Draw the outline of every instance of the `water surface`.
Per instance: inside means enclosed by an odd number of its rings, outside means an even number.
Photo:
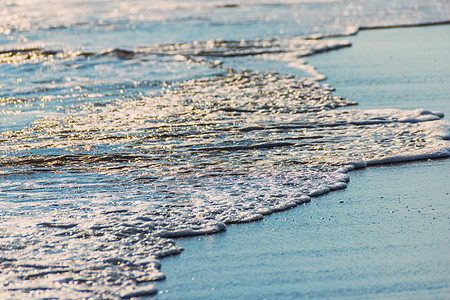
[[[346,189],[313,199],[311,203],[272,215],[257,223],[229,227],[226,233],[211,236],[181,239],[176,242],[186,249],[180,256],[163,259],[163,269],[168,279],[158,285],[161,299],[220,299],[224,298],[309,299],[378,299],[382,298],[411,299],[447,299],[449,292],[449,264],[448,223],[450,192],[449,187],[450,161],[446,159],[375,167],[350,172],[351,181]],[[446,85],[428,78],[448,78],[448,68],[441,67],[449,62],[446,43],[438,33],[447,31],[449,26],[365,31],[352,38],[353,47],[308,58],[309,62],[328,75],[328,82],[336,87],[338,93],[346,93],[350,97],[359,96],[359,107],[372,108],[389,104],[393,107],[406,108],[426,105],[450,113]],[[375,46],[380,40],[389,38],[393,43]],[[422,40],[427,40],[427,52],[422,51]],[[375,92],[383,91],[391,97],[382,97]],[[410,88],[417,92],[416,98],[412,98]],[[404,48],[414,49],[404,55]],[[405,82],[414,81],[413,87]],[[431,90],[433,97],[426,97]],[[391,70],[393,58],[396,62]],[[344,70],[352,70],[351,75]],[[398,44],[393,42],[398,37]]]
[[[359,27],[441,22],[450,19],[449,6],[441,1],[257,1],[229,3],[205,1],[70,1],[60,2],[11,0],[1,4],[0,33],[0,205],[1,293],[7,298],[71,298],[94,297],[126,298],[157,293],[153,283],[164,279],[158,259],[179,253],[183,250],[172,238],[222,232],[231,224],[261,220],[265,216],[309,201],[310,197],[346,187],[349,180],[348,170],[368,165],[448,156],[448,123],[440,112],[426,106],[405,106],[406,110],[380,105],[374,110],[357,109],[355,100],[342,97],[328,85],[316,82],[324,76],[304,59],[309,56],[350,47],[350,42],[315,38],[356,33]]]

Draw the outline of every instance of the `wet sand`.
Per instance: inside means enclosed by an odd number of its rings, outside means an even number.
[[[157,285],[159,292],[158,299],[236,299],[355,298],[446,299],[450,294],[450,250],[449,239],[450,159],[388,166],[381,166],[350,172],[351,181],[347,189],[316,198],[309,204],[269,216],[257,223],[229,226],[227,232],[221,234],[176,240],[178,244],[186,249],[181,255],[164,259],[162,270],[167,276],[167,280]],[[449,81],[449,66],[448,43],[444,37],[449,34],[450,26],[427,27],[360,32],[357,36],[349,38],[355,45],[351,48],[310,58],[309,62],[328,77],[328,82],[337,89],[336,94],[358,101],[360,109],[372,108],[437,109],[450,116]]]

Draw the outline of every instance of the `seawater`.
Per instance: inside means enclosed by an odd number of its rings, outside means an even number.
[[[157,293],[151,282],[165,279],[157,259],[182,252],[172,238],[220,232],[229,224],[260,220],[266,215],[307,202],[312,197],[345,187],[349,180],[348,171],[369,165],[449,156],[449,125],[441,113],[424,108],[411,111],[386,108],[359,111],[354,101],[335,95],[333,88],[317,82],[326,77],[303,59],[307,56],[351,46],[350,42],[327,40],[319,37],[354,34],[359,28],[441,22],[450,19],[449,6],[441,1],[254,1],[238,2],[192,1],[149,2],[145,1],[68,1],[51,3],[47,1],[8,1],[1,4],[0,99],[0,203],[1,295],[7,298],[126,298]]]

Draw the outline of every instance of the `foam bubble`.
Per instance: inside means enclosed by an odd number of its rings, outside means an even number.
[[[335,96],[331,87],[315,82],[326,77],[304,61],[305,56],[350,46],[350,42],[321,40],[325,36],[354,34],[360,26],[407,24],[438,19],[449,14],[441,2],[415,0],[419,7],[426,2],[434,13],[403,8],[416,6],[407,1],[386,14],[384,2],[324,1],[325,5],[313,1],[316,11],[308,10],[312,1],[282,1],[278,3],[255,1],[230,5],[212,1],[165,1],[92,2],[82,4],[77,0],[62,3],[34,0],[0,4],[0,33],[4,47],[0,52],[0,62],[5,71],[0,84],[5,93],[0,100],[5,121],[0,131],[0,234],[1,296],[7,298],[90,298],[96,295],[106,298],[147,297],[156,293],[153,283],[165,279],[159,259],[180,253],[184,250],[175,244],[174,238],[224,232],[229,224],[259,221],[267,215],[309,202],[311,198],[346,186],[349,181],[348,171],[370,165],[449,156],[449,124],[441,113],[424,110],[353,110],[346,107],[357,103]],[[308,79],[259,69],[263,66],[281,65],[306,71],[312,77]],[[279,16],[285,20],[280,29]]]

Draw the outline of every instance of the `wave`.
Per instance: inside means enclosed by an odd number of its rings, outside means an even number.
[[[24,116],[38,109],[40,115],[25,126],[8,127],[0,132],[0,240],[2,279],[0,294],[10,298],[23,298],[27,296],[86,298],[96,295],[113,298],[129,298],[157,294],[153,283],[165,279],[158,259],[183,252],[173,239],[181,237],[221,233],[231,224],[259,221],[267,215],[307,203],[314,197],[346,187],[350,179],[348,171],[369,166],[450,156],[450,126],[441,113],[422,109],[409,111],[392,109],[378,110],[349,109],[357,103],[334,95],[334,88],[316,81],[326,78],[303,60],[308,56],[352,46],[348,41],[326,40],[325,37],[347,36],[371,28],[404,25],[444,24],[448,14],[440,1],[407,1],[380,10],[388,1],[251,1],[236,4],[213,1],[165,2],[129,1],[115,12],[116,2],[93,1],[82,5],[76,0],[50,7],[47,2],[38,0],[14,4],[2,4],[0,32],[5,49],[0,51],[0,67],[7,71],[2,83],[2,114]],[[304,77],[285,74],[292,72],[259,71],[258,66],[272,64],[307,72]],[[427,13],[412,8],[416,3],[434,8]],[[285,16],[282,23],[276,16]]]
[[[444,21],[439,21],[421,22],[405,24],[384,25],[361,26],[360,25],[359,30],[368,30],[387,29],[401,28],[420,27],[433,26],[446,25],[450,24],[450,20],[442,20]]]
[[[1,266],[12,271],[6,275],[8,294],[13,296],[37,290],[57,296],[85,297],[94,293],[116,297],[118,292],[111,288],[111,283],[117,285],[121,295],[126,296],[141,285],[164,279],[156,259],[180,253],[183,249],[175,245],[173,238],[223,232],[229,224],[259,221],[266,215],[310,202],[310,198],[345,187],[349,181],[348,171],[369,165],[449,156],[450,126],[441,113],[421,109],[412,111],[390,109],[378,110],[347,109],[353,102],[333,95],[331,89],[314,81],[277,73],[241,72],[230,71],[226,74],[161,85],[160,93],[138,99],[118,100],[106,106],[87,106],[73,114],[45,118],[22,130],[1,133],[1,181],[2,241],[0,246],[5,252]],[[40,253],[38,262],[33,254],[40,249],[49,249]],[[55,282],[71,284],[55,289]],[[32,239],[16,237],[18,232]],[[142,292],[154,292],[153,286]],[[24,223],[17,224],[18,215]]]
[[[384,23],[388,25],[423,23],[433,23],[448,19],[448,7],[441,1],[428,1],[422,0],[390,2],[385,0],[372,3],[358,0],[346,1],[320,1],[310,0],[288,1],[254,1],[223,3],[223,1],[195,1],[191,2],[181,1],[153,1],[149,3],[140,0],[136,0],[120,3],[113,2],[105,5],[104,1],[92,1],[88,3],[81,3],[77,0],[73,0],[60,4],[51,4],[41,1],[16,2],[3,4],[0,25],[0,33],[9,34],[16,32],[58,29],[72,30],[78,27],[86,27],[88,31],[102,30],[106,31],[127,28],[133,30],[133,26],[140,27],[147,23],[160,23],[171,24],[192,22],[207,25],[219,24],[232,27],[236,24],[262,24],[267,23],[272,27],[278,25],[280,16],[284,18],[284,22],[307,31],[314,31],[315,26],[322,26],[321,34],[328,30],[337,33],[348,25],[362,24],[366,28]],[[299,24],[299,16],[306,21]],[[306,35],[320,32],[302,32]],[[272,28],[270,36],[276,35]],[[31,11],[39,11],[34,14],[27,13]],[[310,23],[312,28],[307,28]]]

